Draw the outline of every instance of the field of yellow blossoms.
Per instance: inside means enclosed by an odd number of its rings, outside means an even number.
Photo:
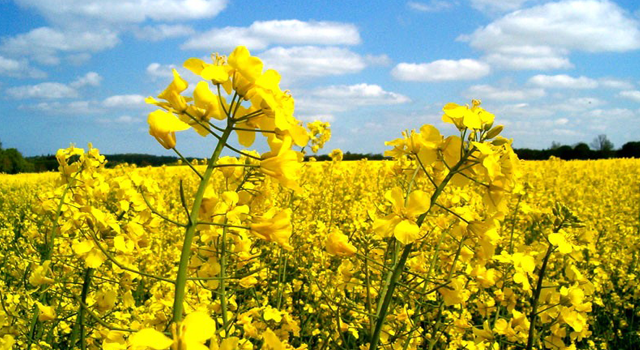
[[[279,87],[280,76],[240,46],[227,57],[212,55],[212,63],[190,58],[184,66],[202,78],[190,97],[185,95],[188,85],[174,70],[174,79],[163,93],[146,101],[159,107],[148,118],[149,132],[163,147],[180,155],[180,132],[197,132],[215,146],[205,163],[142,169],[127,165],[105,170],[106,160],[95,147],[58,150],[59,173],[0,175],[0,349],[143,349],[202,350],[265,349],[636,349],[640,347],[640,159],[523,162],[512,152],[511,141],[500,136],[503,126],[475,100],[469,105],[446,104],[442,120],[453,125],[454,135],[444,135],[430,124],[386,142],[388,161],[343,162],[340,150],[333,150],[330,162],[303,161],[303,153],[317,152],[330,137],[330,125],[319,122],[303,124],[294,118],[294,97]],[[266,154],[250,151],[257,137],[269,145]]]

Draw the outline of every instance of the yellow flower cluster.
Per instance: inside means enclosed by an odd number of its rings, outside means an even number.
[[[176,150],[176,132],[189,129],[219,139],[206,163],[156,168],[123,166],[105,170],[106,159],[94,147],[58,150],[58,174],[0,176],[0,349],[46,349],[77,348],[114,350],[273,349],[616,349],[637,347],[640,314],[638,210],[639,160],[519,162],[511,147],[511,141],[499,136],[503,129],[476,99],[469,105],[446,104],[441,120],[454,125],[456,134],[448,137],[429,124],[386,143],[391,160],[346,162],[340,149],[331,152],[332,162],[303,162],[294,147],[322,147],[331,133],[328,123],[308,123],[308,132],[293,116],[293,98],[278,87],[279,76],[241,46],[227,58],[215,55],[211,64],[198,59],[186,60],[185,67],[203,78],[190,97],[182,96],[188,85],[175,71],[173,82],[152,102],[161,108],[149,115],[150,134],[165,148]],[[220,156],[233,132],[242,146],[249,147],[259,132],[267,138],[268,153],[233,149],[238,157]]]

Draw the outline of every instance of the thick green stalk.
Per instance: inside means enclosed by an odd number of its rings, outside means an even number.
[[[220,270],[219,293],[223,323],[224,334],[223,335],[225,338],[227,335],[227,326],[228,322],[227,313],[226,283],[226,252],[226,243],[227,229],[225,226],[223,229],[222,240],[220,246]]]
[[[553,245],[549,244],[547,251],[543,260],[543,263],[539,272],[538,280],[536,288],[534,292],[533,298],[532,309],[530,316],[530,325],[527,345],[525,350],[531,350],[533,347],[534,338],[535,334],[535,325],[537,317],[537,309],[540,295],[542,288],[543,279],[547,264],[553,250]]]
[[[399,260],[395,263],[393,271],[383,289],[384,298],[382,304],[379,304],[377,315],[376,326],[371,338],[369,350],[376,350],[379,342],[380,333],[390,306],[392,297],[397,281],[403,270],[408,256],[414,244],[410,243],[405,248]],[[448,183],[472,153],[470,149],[467,153],[462,154],[461,159],[453,166],[440,184],[431,196],[429,209],[424,213],[420,215],[416,221],[417,226],[421,227],[424,221],[431,210],[436,204],[438,198]]]
[[[232,131],[233,123],[229,121],[223,134],[221,135],[217,145],[210,159],[206,170],[203,176],[195,196],[190,215],[189,223],[186,228],[176,281],[176,285],[173,309],[173,322],[177,323],[182,320],[183,308],[183,304],[187,279],[187,275],[188,265],[191,254],[191,247],[197,226],[199,211],[203,196],[221,153]]]
[[[81,345],[84,349],[85,330],[84,329],[84,320],[86,299],[88,294],[92,276],[93,274],[93,268],[86,268],[84,275],[84,278],[81,295],[81,303],[78,309],[78,314],[76,318],[76,322],[73,328],[70,340],[68,345],[74,348],[79,336],[81,339]]]
[[[383,302],[377,316],[377,320],[370,345],[370,350],[377,349],[382,328],[384,321],[388,312],[394,290],[406,262],[408,256],[412,249],[413,245],[411,242],[410,244],[406,245],[399,260],[398,261],[391,275],[388,287],[384,296]]]

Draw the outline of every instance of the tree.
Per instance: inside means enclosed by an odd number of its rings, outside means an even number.
[[[33,165],[25,160],[22,155],[17,149],[13,148],[9,148],[4,150],[0,149],[0,173],[14,174],[31,171],[33,170]]]
[[[589,159],[591,155],[591,151],[589,147],[586,143],[578,143],[573,147],[574,155],[573,154],[574,159],[580,159],[584,160],[585,159]]]
[[[591,145],[594,150],[604,152],[611,152],[614,148],[614,144],[609,140],[605,134],[600,134],[592,141]]]
[[[618,156],[622,157],[635,158],[640,158],[640,142],[636,141],[632,141],[624,144],[620,150],[618,152]]]

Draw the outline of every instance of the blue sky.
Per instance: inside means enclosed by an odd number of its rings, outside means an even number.
[[[428,122],[451,134],[454,130],[440,121],[442,106],[448,102],[469,103],[472,98],[482,99],[484,107],[495,114],[497,122],[505,125],[504,135],[514,139],[514,147],[548,148],[553,141],[569,144],[592,141],[598,134],[606,134],[618,148],[627,141],[640,141],[640,8],[635,0],[602,1],[590,0],[553,1],[521,0],[328,1],[138,0],[115,1],[87,0],[0,0],[0,140],[5,148],[16,147],[25,155],[49,154],[72,143],[85,147],[90,141],[104,153],[136,153],[173,154],[163,149],[148,133],[146,117],[154,108],[143,103],[144,96],[157,95],[171,81],[171,68],[176,67],[190,83],[199,79],[180,67],[188,57],[207,57],[212,53],[229,54],[236,45],[244,45],[283,76],[282,89],[290,89],[296,101],[296,116],[305,122],[318,118],[332,122],[333,138],[324,151],[340,147],[343,151],[382,153],[385,141],[397,138],[404,129],[416,129]],[[178,133],[178,149],[189,156],[208,157],[215,139],[203,139],[192,131]]]

